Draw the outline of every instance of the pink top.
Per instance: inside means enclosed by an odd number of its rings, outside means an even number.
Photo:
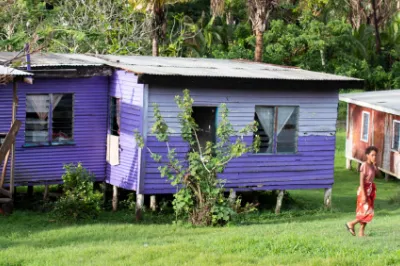
[[[365,162],[361,165],[360,170],[360,171],[364,176],[366,184],[367,183],[372,183],[374,180],[377,170],[376,166],[369,164],[366,162]]]

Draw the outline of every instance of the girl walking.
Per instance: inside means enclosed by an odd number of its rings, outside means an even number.
[[[359,223],[360,225],[359,236],[365,236],[365,228],[367,224],[373,219],[374,215],[374,203],[376,195],[376,186],[374,182],[374,179],[378,170],[376,166],[376,156],[378,152],[378,148],[371,146],[366,149],[366,153],[367,161],[362,164],[360,170],[360,185],[357,194],[357,198],[356,219],[345,224],[348,231],[354,236],[356,235],[354,229],[355,225]]]

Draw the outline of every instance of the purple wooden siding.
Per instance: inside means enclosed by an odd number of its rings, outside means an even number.
[[[108,77],[92,77],[94,78],[71,79],[35,79],[33,85],[23,84],[19,83],[18,90],[18,94],[19,102],[17,114],[17,119],[22,121],[22,125],[16,140],[16,152],[15,185],[34,184],[54,184],[62,182],[61,177],[64,172],[63,167],[64,164],[81,162],[84,167],[95,174],[97,180],[104,180],[105,176],[106,162],[105,164],[106,150],[107,109]],[[75,145],[34,147],[24,148],[24,142],[26,94],[43,94],[46,93],[74,93],[74,102],[73,104],[74,118],[73,130]],[[12,89],[10,85],[6,87],[0,87],[0,131],[8,131],[11,120],[11,101]]]
[[[250,190],[296,189],[329,188],[333,185],[335,139],[338,95],[338,91],[298,91],[282,92],[271,90],[240,91],[239,89],[230,89],[218,90],[195,88],[189,88],[197,106],[217,106],[221,103],[226,103],[230,111],[230,119],[235,128],[239,129],[254,120],[255,105],[275,106],[280,105],[295,105],[300,107],[299,122],[298,153],[289,155],[276,155],[248,154],[231,162],[220,177],[227,180],[226,187],[243,191]],[[171,140],[171,146],[177,148],[178,156],[183,159],[188,148],[179,135],[179,123],[176,117],[178,110],[174,102],[174,96],[182,93],[182,89],[149,87],[149,106],[157,102],[165,119],[173,132]],[[147,152],[144,188],[144,194],[174,193],[175,189],[164,179],[160,177],[157,166]],[[147,141],[147,146],[153,151],[166,155],[166,148],[158,143],[154,136],[150,134]],[[149,129],[154,122],[152,108],[149,107],[148,118]],[[252,136],[246,136],[245,139],[247,143],[252,143]]]
[[[116,97],[121,99],[121,110],[120,119],[121,123],[120,132],[120,164],[116,166],[107,165],[107,177],[106,182],[125,189],[136,190],[140,166],[139,165],[139,153],[134,136],[134,129],[140,130],[142,117],[141,113],[143,104],[143,85],[137,83],[137,77],[131,73],[128,73],[124,71],[115,71],[110,80],[110,96]]]
[[[12,113],[12,96],[13,84],[11,83],[5,86],[1,85],[0,86],[0,133],[7,133],[9,130],[11,125]],[[0,162],[0,166],[2,167],[2,162]],[[10,159],[9,161],[8,168],[10,165]],[[9,168],[7,170],[8,174],[9,172]]]

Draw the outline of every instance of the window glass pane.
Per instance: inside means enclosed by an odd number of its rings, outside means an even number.
[[[216,139],[217,107],[212,107],[194,106],[192,116],[198,126],[198,130],[196,132],[199,142],[201,148],[204,149],[206,148],[208,142],[215,143]],[[197,144],[192,149],[198,150]]]
[[[297,127],[298,107],[278,107],[277,110],[277,133],[276,131],[277,137],[277,153],[292,153],[296,152],[297,148]]]
[[[50,104],[50,100],[49,95],[26,95],[26,109],[25,132],[25,143],[39,143],[48,142],[48,116]]]
[[[5,140],[6,134],[0,134],[0,147],[1,147]]]
[[[256,106],[255,121],[258,122],[258,130],[253,135],[259,135],[261,139],[260,153],[273,153],[273,139],[274,129],[275,111],[275,107],[266,107]]]
[[[368,141],[369,125],[369,120],[370,116],[369,113],[363,113],[363,119],[362,136],[362,140],[367,141]]]
[[[400,150],[400,122],[395,122],[394,125],[394,136],[393,145],[393,149],[398,150]]]
[[[110,131],[111,135],[118,136],[120,135],[120,99],[113,97],[111,97],[110,104]]]
[[[59,142],[64,142],[73,140],[73,94],[52,94],[52,107],[53,111],[52,116],[52,141]]]

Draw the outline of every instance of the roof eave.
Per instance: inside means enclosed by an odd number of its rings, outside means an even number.
[[[397,109],[390,108],[369,103],[363,101],[357,100],[347,97],[340,95],[339,96],[339,100],[344,102],[357,105],[362,107],[369,108],[379,111],[392,114],[395,115],[400,115],[400,110],[395,110]]]
[[[142,73],[135,73],[138,77],[138,83],[144,84],[175,83],[184,85],[191,84],[196,80],[206,80],[213,81],[217,83],[222,82],[225,86],[227,81],[231,81],[237,83],[241,83],[242,82],[246,83],[250,82],[259,84],[270,85],[278,85],[297,84],[310,84],[322,89],[325,88],[348,89],[359,89],[364,87],[365,81],[357,79],[339,80],[313,80],[279,79],[273,79],[249,78],[227,77],[197,76],[169,75],[158,75]]]

